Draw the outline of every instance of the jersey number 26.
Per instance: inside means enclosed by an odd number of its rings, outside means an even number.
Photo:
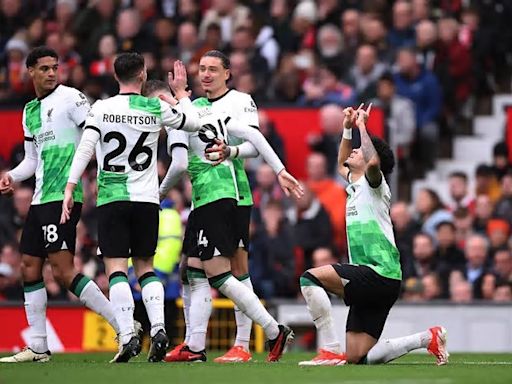
[[[128,161],[131,168],[136,171],[142,171],[148,168],[151,163],[153,152],[151,148],[143,145],[145,140],[149,134],[149,132],[143,132],[140,136],[135,145],[128,155]],[[103,166],[103,170],[113,172],[124,172],[126,166],[120,165],[110,164],[110,161],[124,152],[127,146],[127,141],[125,137],[121,132],[111,131],[106,134],[103,141],[107,143],[115,139],[119,144],[117,148],[105,155]],[[141,163],[137,162],[137,156],[142,153],[147,155],[146,159]]]

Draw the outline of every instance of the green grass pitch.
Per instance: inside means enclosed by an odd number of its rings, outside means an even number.
[[[43,384],[94,384],[107,383],[111,384],[124,383],[150,384],[157,383],[212,384],[216,383],[257,384],[291,384],[310,383],[329,384],[340,383],[347,384],[364,383],[368,384],[389,383],[451,384],[460,383],[490,384],[495,383],[512,383],[512,354],[453,354],[450,358],[450,365],[438,367],[434,364],[433,357],[422,354],[412,354],[386,365],[368,366],[310,367],[306,368],[298,367],[297,363],[314,355],[294,352],[285,355],[280,362],[271,364],[265,362],[265,355],[255,355],[250,363],[241,365],[237,364],[223,365],[212,363],[186,363],[176,364],[162,363],[152,364],[145,362],[145,353],[125,364],[107,364],[112,354],[99,353],[95,354],[58,354],[53,356],[52,361],[48,363],[0,364],[0,384],[20,383]],[[207,356],[210,361],[219,354],[211,353]]]

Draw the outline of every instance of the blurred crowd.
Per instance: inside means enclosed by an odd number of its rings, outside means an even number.
[[[411,172],[430,168],[439,154],[438,140],[448,138],[470,120],[480,101],[497,92],[509,92],[512,57],[512,3],[505,0],[396,0],[301,0],[48,0],[0,0],[0,106],[19,108],[35,96],[23,61],[31,48],[45,43],[60,55],[59,81],[82,90],[91,102],[117,93],[112,63],[119,52],[138,51],[145,56],[149,79],[165,79],[177,58],[186,64],[194,97],[203,95],[196,78],[200,56],[208,50],[219,49],[229,54],[231,62],[231,86],[252,95],[259,107],[286,105],[318,108],[322,133],[305,137],[312,152],[306,160],[305,197],[298,202],[283,195],[271,169],[258,158],[247,162],[255,202],[251,230],[250,270],[255,289],[262,298],[297,297],[299,276],[307,267],[347,260],[345,229],[345,194],[343,182],[335,175],[343,107],[371,101],[384,112],[386,137],[397,154],[401,178],[409,179]],[[434,190],[421,190],[413,202],[397,201],[391,209],[404,274],[403,299],[414,301],[441,299],[465,302],[475,299],[511,300],[512,256],[508,242],[512,226],[512,174],[508,162],[508,148],[502,143],[495,148],[495,164],[479,166],[474,176],[456,172],[449,177],[451,201],[442,201]],[[20,185],[11,198],[0,197],[0,299],[21,299],[19,235],[31,202],[33,180]],[[106,292],[109,284],[96,253],[95,165],[91,163],[84,178],[85,201],[78,229],[76,265]],[[186,180],[170,192],[163,208],[179,214],[180,223],[171,229],[180,237],[190,209],[190,183]],[[267,114],[260,108],[260,129],[284,162],[287,150]],[[177,266],[179,248],[173,247],[174,255],[162,263],[170,299],[179,293]],[[70,296],[53,281],[49,265],[45,277],[50,300],[71,300]],[[13,167],[23,159],[22,146],[17,146],[9,159],[0,159],[0,171]],[[159,175],[162,179],[169,162],[163,139],[159,151]],[[476,189],[470,191],[468,180],[475,177]]]

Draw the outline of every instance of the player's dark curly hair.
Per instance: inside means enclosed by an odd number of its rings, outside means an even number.
[[[144,58],[141,54],[134,52],[127,53],[122,53],[118,55],[114,62],[114,71],[119,81],[124,82],[129,82],[133,81],[136,77],[144,68]]]
[[[392,171],[395,165],[394,155],[389,145],[383,140],[375,136],[372,136],[371,139],[375,149],[379,157],[380,161],[380,168],[385,176],[391,174]]]
[[[29,54],[26,59],[26,66],[27,68],[35,66],[37,63],[38,59],[45,57],[52,57],[58,60],[58,56],[55,50],[52,49],[46,46],[41,46],[34,48]]]

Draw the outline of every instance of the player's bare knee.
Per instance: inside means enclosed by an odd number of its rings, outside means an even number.
[[[22,257],[21,264],[21,270],[22,276],[24,281],[33,281],[38,280],[42,278],[42,264],[35,261],[33,257]]]

